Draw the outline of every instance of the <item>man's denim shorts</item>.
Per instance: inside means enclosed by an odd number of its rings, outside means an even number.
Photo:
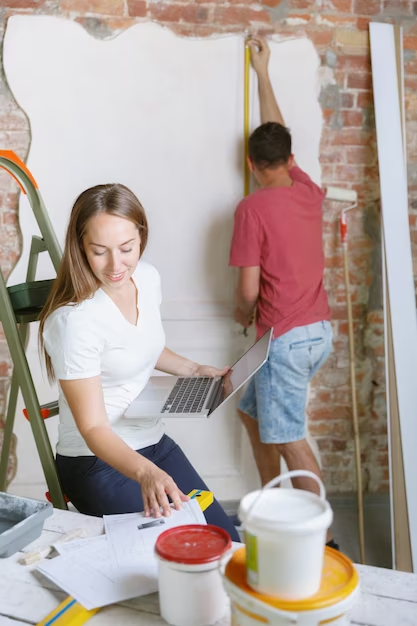
[[[314,375],[327,359],[331,351],[333,336],[330,321],[321,321],[308,325],[294,328],[288,332],[272,341],[268,360],[250,381],[239,403],[239,410],[258,420],[261,443],[288,443],[306,438],[306,419],[305,412],[307,399],[308,385]]]

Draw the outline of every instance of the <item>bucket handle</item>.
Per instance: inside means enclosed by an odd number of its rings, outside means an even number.
[[[326,495],[325,488],[323,483],[319,477],[311,471],[305,470],[293,470],[279,475],[264,485],[257,495],[247,512],[245,525],[247,525],[248,520],[250,515],[253,511],[255,506],[259,501],[265,490],[274,487],[285,479],[289,479],[302,476],[314,479],[318,483],[320,490],[319,496],[324,502]]]

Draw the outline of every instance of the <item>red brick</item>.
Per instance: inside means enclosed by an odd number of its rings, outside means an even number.
[[[411,59],[406,59],[404,62],[404,71],[406,75],[409,74],[417,74],[417,61],[416,57]]]
[[[329,30],[319,29],[315,30],[309,29],[307,33],[308,38],[317,46],[328,46],[331,42],[333,38],[333,30]]]
[[[322,180],[325,181],[332,180],[333,176],[333,172],[334,170],[333,165],[326,164],[322,164],[322,169],[321,167],[322,173]]]
[[[346,160],[348,164],[370,164],[376,162],[376,153],[374,149],[369,146],[357,146],[353,147],[346,147],[345,152]]]
[[[369,72],[371,69],[371,61],[369,55],[346,55],[338,54],[337,68],[340,69],[347,70],[350,72]]]
[[[371,90],[372,86],[372,78],[371,74],[365,73],[352,73],[347,76],[347,87],[351,89]]]
[[[395,15],[400,15],[404,16],[406,15],[413,14],[412,6],[410,0],[382,0],[382,11],[384,14]]]
[[[10,108],[8,111],[5,106],[0,117],[0,130],[4,130],[8,131],[15,130],[27,130],[29,127],[28,122],[26,117],[22,111],[17,111]]]
[[[109,33],[116,34],[123,31],[137,23],[137,19],[132,17],[99,17],[101,18],[80,16],[75,19],[76,22],[81,24],[88,31],[94,36],[96,36],[97,31],[103,30],[103,32],[108,31]]]
[[[335,11],[341,12],[344,13],[351,13],[352,11],[352,0],[332,0],[332,2],[331,3]]]
[[[370,132],[356,129],[341,129],[343,130],[333,131],[331,139],[331,145],[369,145],[372,136]]]
[[[351,110],[353,111],[341,111],[340,113],[342,120],[344,128],[351,127],[362,127],[363,121],[363,115],[361,111],[357,111]]]
[[[334,269],[339,268],[343,268],[343,261],[342,257],[339,255],[337,256],[327,256],[325,260],[325,267]]]
[[[370,105],[373,105],[373,92],[371,91],[367,91],[369,92],[364,92],[358,93],[357,100],[357,108],[360,109],[365,108]]]
[[[334,150],[329,152],[327,151],[321,151],[320,154],[320,162],[323,163],[339,163],[343,162],[343,155],[342,151],[338,150]]]
[[[404,49],[409,50],[417,50],[417,35],[404,35],[403,39],[403,43]]]
[[[363,31],[369,31],[369,27],[370,19],[368,18],[362,17],[358,17],[357,20],[357,26],[358,30]]]
[[[96,13],[106,15],[124,15],[124,0],[61,0],[61,10],[64,11],[80,13]]]
[[[322,28],[351,28],[357,26],[357,19],[356,15],[352,14],[348,16],[342,15],[339,13],[335,15],[323,13],[325,14],[315,14],[315,17],[316,24]]]
[[[183,37],[199,37],[203,38],[212,36],[214,34],[219,34],[219,27],[215,27],[211,25],[204,24],[174,23],[170,23],[170,29],[177,35]],[[236,32],[241,32],[241,28],[236,28]],[[234,29],[228,29],[227,32],[230,32]]]
[[[310,11],[314,9],[316,4],[316,9],[317,7],[317,3],[313,0],[290,0],[289,5],[289,10],[296,9],[300,10],[301,9],[310,10]]]
[[[249,7],[227,6],[217,6],[214,11],[213,22],[226,25],[249,25],[252,23],[263,22],[267,24],[270,22],[270,17],[266,10],[259,11]]]
[[[44,0],[38,1],[40,0],[5,0],[4,5],[2,6],[7,6],[8,9],[16,9],[23,8],[21,9],[32,8],[41,8],[44,4]]]
[[[3,224],[6,225],[17,225],[18,223],[18,216],[16,211],[4,211],[1,215],[1,219]],[[1,246],[1,241],[0,244]]]
[[[322,112],[325,124],[328,125],[332,122],[335,111],[332,109],[322,109]]]
[[[135,17],[145,17],[147,14],[147,4],[146,0],[128,0],[127,4],[128,10],[128,15]]]
[[[381,0],[354,0],[353,7],[353,12],[359,15],[375,15],[381,13],[381,4],[382,4]]]
[[[312,16],[310,14],[306,13],[294,13],[292,12],[288,14],[288,15],[285,19],[285,24],[291,26],[291,20],[298,20],[304,22],[304,24],[308,24],[311,20]]]
[[[409,90],[413,92],[414,94],[417,90],[417,76],[412,78],[410,77],[405,77],[404,82],[404,86],[406,91]]]
[[[234,5],[232,4],[243,5],[253,5],[255,1],[251,0],[228,0],[228,4]],[[213,0],[193,0],[192,4],[193,3],[200,4],[204,4],[208,5],[213,4]],[[282,0],[277,0],[277,5],[280,1]],[[262,4],[266,4],[266,2],[262,2]],[[222,4],[222,2],[219,3]]]
[[[342,93],[341,96],[341,108],[344,109],[348,109],[353,108],[354,104],[354,95],[351,93]]]
[[[278,6],[282,1],[283,0],[261,0],[261,4],[268,6],[273,8]],[[238,0],[236,0],[236,3],[240,4],[244,4],[243,3]],[[247,3],[253,4],[253,0],[249,0],[249,2]]]
[[[206,22],[209,16],[209,9],[203,6],[171,4],[159,3],[151,3],[149,6],[149,13],[151,18],[163,22],[178,22],[182,21],[190,23],[202,23]]]

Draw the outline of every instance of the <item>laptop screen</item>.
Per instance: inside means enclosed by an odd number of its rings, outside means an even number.
[[[221,392],[217,396],[210,412],[211,413],[221,405],[227,398],[233,394],[248,381],[251,377],[266,361],[268,357],[270,343],[272,338],[273,329],[270,329],[238,360],[222,378]]]

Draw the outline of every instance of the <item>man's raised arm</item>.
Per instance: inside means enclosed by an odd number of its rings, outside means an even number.
[[[272,122],[276,122],[285,126],[285,124],[274,93],[269,76],[268,70],[268,66],[270,55],[270,50],[266,41],[262,38],[251,37],[248,43],[250,50],[250,54],[252,66],[257,74],[261,116],[261,123]]]

